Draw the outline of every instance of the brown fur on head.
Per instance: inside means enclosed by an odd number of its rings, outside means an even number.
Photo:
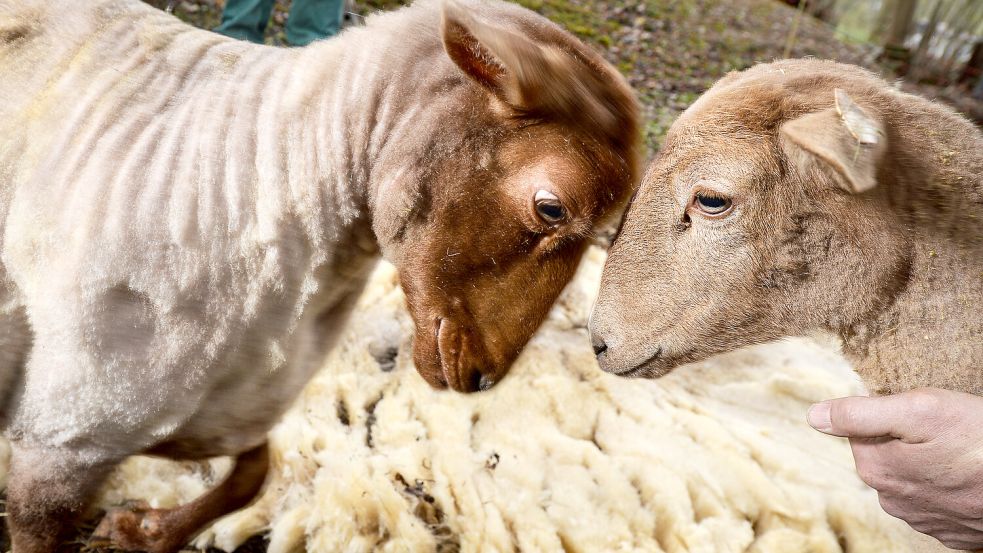
[[[921,330],[941,338],[950,328],[926,321],[924,305],[936,300],[914,291],[925,278],[918,247],[951,252],[951,265],[937,268],[937,275],[947,274],[954,294],[975,291],[980,308],[979,284],[953,285],[967,269],[957,260],[973,251],[979,260],[979,225],[962,206],[967,199],[983,199],[979,179],[981,133],[949,110],[898,92],[872,74],[852,66],[813,60],[786,60],[725,77],[679,118],[668,134],[665,146],[646,174],[610,252],[592,319],[592,333],[602,369],[626,375],[657,377],[680,365],[739,347],[821,328],[840,334],[863,376],[878,390],[946,383],[942,380],[926,381],[928,357],[886,342],[885,336]],[[901,357],[891,371],[907,363],[923,373],[921,382],[866,370],[862,364],[887,361],[886,355]],[[950,367],[963,365],[983,353],[969,338],[972,330],[953,330],[957,342]],[[938,156],[959,147],[961,156],[942,168]],[[957,328],[979,328],[968,319]]]
[[[638,121],[636,102],[626,83],[609,64],[570,35],[529,10],[502,3],[467,2],[468,10],[454,2],[443,5],[441,30],[444,50],[433,69],[446,84],[439,96],[445,107],[419,153],[427,165],[404,169],[378,196],[373,222],[385,255],[397,265],[417,331],[413,356],[420,374],[432,385],[466,392],[486,388],[502,378],[574,271],[595,223],[626,199],[635,180]]]

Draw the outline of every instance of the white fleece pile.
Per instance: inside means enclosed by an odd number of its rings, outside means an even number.
[[[847,442],[812,431],[803,420],[809,402],[862,392],[859,381],[830,345],[803,338],[757,347],[682,368],[657,381],[625,380],[602,373],[596,366],[585,328],[603,262],[603,251],[592,247],[576,277],[504,381],[490,392],[468,396],[431,390],[411,367],[411,328],[393,267],[383,263],[376,272],[338,349],[271,435],[274,467],[263,496],[249,508],[223,519],[198,537],[198,545],[212,544],[229,551],[255,533],[270,532],[270,553],[294,552],[512,551],[829,552],[900,552],[924,550],[926,540],[880,510],[875,494],[857,479]],[[125,463],[107,485],[100,503],[104,506],[139,497],[157,507],[188,501],[216,481],[229,466],[226,460],[203,464],[137,458]],[[396,367],[385,372],[378,360],[397,347]]]

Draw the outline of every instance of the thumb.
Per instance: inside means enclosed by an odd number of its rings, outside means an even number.
[[[892,437],[904,439],[909,426],[908,404],[903,396],[866,397],[855,396],[824,401],[811,406],[807,415],[807,422],[817,430],[834,436],[860,438]]]

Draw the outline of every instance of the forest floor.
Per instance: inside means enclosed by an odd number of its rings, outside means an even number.
[[[620,69],[638,93],[643,106],[645,142],[650,156],[657,150],[671,123],[704,91],[727,72],[746,68],[756,63],[784,57],[787,39],[798,14],[795,10],[776,0],[516,0],[521,4],[550,18],[593,45],[612,63]],[[810,56],[857,64],[884,73],[875,60],[876,52],[867,47],[842,43],[828,25],[807,16],[802,18],[791,51],[791,57]],[[201,28],[214,28],[219,22],[224,0],[145,0],[161,9],[173,3],[173,14]],[[978,122],[983,122],[983,102],[973,100],[956,90],[921,85],[903,84],[906,89],[952,104]],[[374,12],[396,8],[407,3],[400,0],[356,0],[351,19],[355,25]],[[283,27],[288,15],[289,0],[277,0],[267,33],[267,43],[284,45]],[[60,553],[106,553],[107,550],[86,548],[84,538],[93,527],[79,527],[79,537],[65,543]],[[238,553],[254,553],[266,550],[263,538],[255,538],[242,546]],[[0,552],[9,550],[6,533],[0,524]]]

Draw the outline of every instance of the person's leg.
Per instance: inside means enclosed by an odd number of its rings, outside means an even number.
[[[344,0],[293,0],[286,25],[286,36],[288,43],[294,46],[305,46],[313,41],[333,36],[339,32],[344,12]]]
[[[227,0],[223,10],[221,23],[214,31],[230,37],[257,43],[263,43],[263,36],[273,8],[274,0]]]

